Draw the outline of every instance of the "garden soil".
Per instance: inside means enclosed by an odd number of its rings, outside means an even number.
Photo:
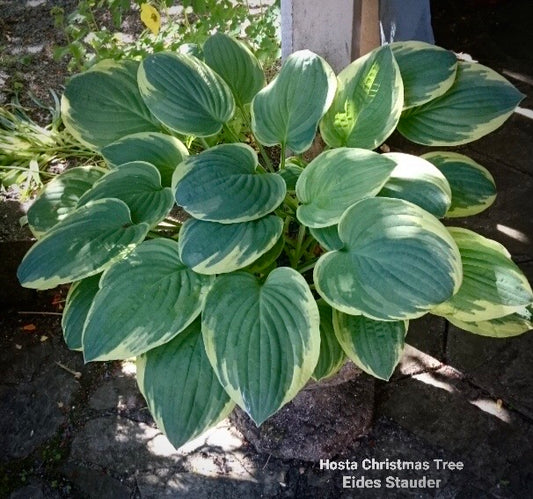
[[[2,308],[0,318],[0,497],[21,498],[243,498],[460,497],[515,498],[532,497],[533,486],[533,333],[499,341],[462,332],[436,317],[412,321],[406,352],[390,383],[375,382],[372,428],[357,440],[338,433],[345,445],[334,442],[339,454],[321,462],[271,455],[275,445],[265,444],[260,454],[228,420],[176,452],[155,426],[136,385],[132,362],[83,363],[81,354],[67,350],[61,337],[60,314],[67,289],[38,293],[18,287],[12,271],[32,240],[18,222],[26,207],[4,195],[0,212],[0,268]],[[495,177],[499,193],[494,206],[471,220],[454,219],[454,224],[473,229],[504,244],[532,282],[533,273],[533,45],[530,34],[533,6],[530,0],[489,1],[475,0],[442,2],[432,1],[433,23],[437,44],[469,56],[501,72],[526,95],[521,107],[502,128],[476,143],[456,148],[487,167]],[[0,103],[9,101],[18,88],[25,103],[27,89],[50,103],[49,87],[59,93],[67,75],[64,63],[53,61],[52,46],[65,41],[54,27],[49,12],[53,4],[71,11],[76,1],[0,0]],[[419,153],[424,150],[394,136],[387,144],[394,150]],[[336,431],[334,424],[321,425],[306,418],[306,432],[313,423],[317,434]],[[342,423],[350,422],[349,411],[340,411]]]

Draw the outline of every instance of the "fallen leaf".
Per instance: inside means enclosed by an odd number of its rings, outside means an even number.
[[[151,32],[156,36],[159,32],[161,22],[160,15],[156,8],[148,4],[145,3],[141,5],[141,12],[140,14],[141,20]]]
[[[15,347],[17,350],[21,350],[22,349],[22,345],[18,344],[15,344]]]
[[[36,324],[27,324],[22,327],[22,330],[29,332],[35,331],[38,328],[34,325]]]
[[[43,342],[47,341],[49,339],[48,336],[44,335],[43,334],[40,338],[40,341]]]

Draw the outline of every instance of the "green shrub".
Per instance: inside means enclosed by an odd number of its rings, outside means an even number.
[[[531,329],[532,291],[528,282],[502,245],[467,229],[442,225],[441,219],[476,214],[491,205],[496,193],[493,178],[483,166],[460,154],[437,150],[420,158],[407,154],[374,152],[396,129],[411,141],[432,146],[463,145],[493,131],[509,117],[523,96],[501,76],[479,64],[458,61],[452,52],[419,42],[404,42],[382,47],[348,65],[337,77],[322,58],[306,50],[289,55],[276,78],[267,85],[259,62],[244,45],[223,34],[210,37],[202,47],[203,59],[166,51],[135,61],[104,61],[69,81],[62,99],[63,120],[73,136],[105,157],[110,169],[86,168],[71,169],[48,184],[28,213],[29,224],[39,239],[21,263],[18,273],[21,285],[41,290],[72,282],[63,318],[64,337],[71,348],[81,350],[86,361],[137,358],[139,386],[156,421],[176,447],[214,425],[238,403],[259,425],[293,398],[313,376],[317,380],[333,375],[348,358],[372,376],[388,380],[402,355],[409,322],[429,313],[442,316],[469,332],[505,338]],[[314,142],[318,127],[327,147],[308,163],[302,156]],[[172,216],[176,203],[186,212],[186,221]]]

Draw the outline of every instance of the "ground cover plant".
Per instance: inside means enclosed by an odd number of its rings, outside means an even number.
[[[267,85],[260,63],[245,45],[226,35],[216,33],[191,55],[163,51],[140,60],[103,61],[69,81],[62,99],[62,118],[71,135],[106,159],[107,167],[73,167],[47,184],[28,212],[28,223],[38,240],[20,264],[18,275],[22,286],[43,290],[71,282],[62,324],[68,347],[82,351],[86,361],[137,358],[137,382],[158,425],[177,447],[223,419],[237,403],[259,425],[293,398],[311,378],[322,379],[335,374],[348,358],[372,376],[388,380],[401,357],[410,321],[429,313],[442,316],[469,333],[505,338],[530,330],[533,295],[529,283],[503,246],[467,229],[450,226],[453,218],[475,215],[490,206],[497,192],[488,170],[468,157],[437,148],[471,142],[497,129],[510,115],[523,97],[507,80],[480,64],[460,61],[449,51],[419,42],[402,42],[378,48],[335,75],[324,59],[309,51],[299,51],[286,58],[277,77]],[[396,129],[409,140],[438,149],[422,156],[375,152]],[[327,146],[310,162],[303,155],[315,141],[317,130]]]
[[[252,9],[248,1],[216,0],[185,0],[179,3],[172,0],[161,0],[149,3],[144,0],[80,0],[75,10],[67,14],[60,6],[51,9],[55,24],[64,33],[67,43],[55,48],[54,54],[57,59],[67,58],[69,70],[76,71],[86,69],[103,59],[123,59],[142,58],[151,53],[166,50],[177,50],[188,43],[203,44],[215,29],[246,40],[262,63],[270,66],[280,56],[280,44],[276,26],[279,13],[279,0],[267,6],[260,2]],[[134,36],[128,33],[133,27],[125,25],[127,19],[132,25],[131,13],[136,20],[139,16],[146,29]],[[168,10],[177,4],[181,5],[180,9]]]

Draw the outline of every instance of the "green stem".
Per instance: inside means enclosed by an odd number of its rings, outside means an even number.
[[[300,225],[298,233],[297,240],[295,248],[294,253],[293,267],[297,267],[296,266],[301,257],[302,253],[302,244],[304,240],[306,232],[306,228],[304,225]]]
[[[302,274],[314,268],[318,259],[319,258],[316,258],[311,261],[306,262],[301,266],[296,269],[297,270]]]
[[[224,129],[228,134],[233,141],[238,143],[240,140],[239,138],[231,128],[226,124],[224,124]]]
[[[290,194],[287,194],[284,200],[284,203],[288,206],[291,211],[295,213],[298,207],[298,204],[296,200],[292,198]]]
[[[204,148],[206,150],[210,148],[210,147],[205,138],[203,137],[197,137],[200,142]]]
[[[285,168],[286,152],[286,146],[285,144],[281,144],[280,161],[280,170],[284,168]]]

